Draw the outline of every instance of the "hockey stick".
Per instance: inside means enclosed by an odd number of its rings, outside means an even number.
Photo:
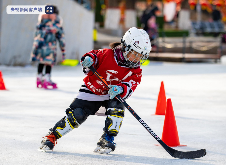
[[[130,112],[143,126],[161,145],[171,156],[175,158],[186,159],[191,159],[198,158],[202,157],[206,155],[206,149],[202,149],[195,151],[191,151],[185,152],[176,150],[170,147],[163,142],[152,130],[137,114],[125,101],[126,100],[122,99],[118,94],[116,97]],[[110,88],[109,89],[108,84],[104,78],[100,75],[99,74],[93,66],[90,66],[89,68],[104,84],[109,90]]]

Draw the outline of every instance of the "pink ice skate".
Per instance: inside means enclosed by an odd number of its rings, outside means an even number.
[[[50,76],[51,78],[50,74],[46,74],[43,82],[42,87],[45,89],[56,89],[57,88],[57,84],[53,82],[52,83]]]
[[[42,84],[43,86],[42,81],[38,76],[37,78],[37,88],[42,88]]]
[[[57,89],[57,84],[51,81],[47,81],[45,79],[42,85],[43,88],[46,89]]]

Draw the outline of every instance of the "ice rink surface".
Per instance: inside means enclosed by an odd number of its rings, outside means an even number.
[[[55,123],[65,116],[65,111],[76,96],[80,87],[83,83],[82,79],[84,76],[80,65],[75,67],[55,66],[52,73],[52,80],[56,82],[59,88],[55,90],[36,89],[36,67],[32,66],[28,67],[14,67],[0,66],[7,90],[0,91],[0,165],[12,165],[16,164],[21,165],[41,164],[61,165],[82,164],[105,165],[109,164],[122,165],[141,165],[146,164],[161,165],[165,164],[182,165],[226,165],[226,64],[220,63],[179,63],[152,62],[147,66],[142,67],[143,71],[142,82],[127,102],[160,138],[163,130],[165,116],[158,116],[154,115],[161,82],[163,80],[165,87],[166,97],[171,98],[179,136],[180,143],[188,146],[182,147],[175,147],[175,149],[183,151],[190,151],[204,148],[208,151],[206,156],[198,159],[190,160],[172,158],[162,147],[154,145],[158,143],[126,109],[125,115],[119,135],[115,139],[116,145],[116,150],[108,155],[101,155],[93,152],[100,137],[104,126],[105,116],[89,116],[87,120],[78,128],[58,140],[53,152],[49,153],[39,152],[38,149],[42,138]]]

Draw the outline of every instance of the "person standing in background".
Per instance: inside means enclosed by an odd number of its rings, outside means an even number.
[[[39,62],[37,70],[37,88],[41,87],[42,88],[47,89],[51,89],[49,88],[56,89],[58,85],[51,80],[51,76],[52,66],[56,63],[57,49],[57,40],[59,41],[59,45],[62,53],[62,60],[66,59],[65,58],[65,42],[64,33],[62,25],[63,21],[61,17],[59,15],[59,11],[57,7],[53,5],[53,14],[43,14],[39,15],[38,24],[36,27],[36,30],[31,55],[31,60],[33,61],[37,61]],[[43,72],[45,66],[45,75],[43,75]]]
[[[212,16],[212,20],[215,21],[221,21],[222,15],[221,17],[221,12],[218,10],[216,6],[213,6]]]
[[[156,11],[157,11],[159,10],[157,6],[153,3],[149,5],[148,5],[146,9],[146,11],[145,9],[141,17],[141,21],[143,30],[146,30],[144,31],[148,32],[148,27],[149,29],[148,25],[148,21],[151,17],[155,17],[156,19]]]
[[[150,38],[150,41],[152,41],[157,37],[158,29],[156,22],[156,17],[155,16],[151,16],[148,21],[147,23],[148,27],[147,32]]]

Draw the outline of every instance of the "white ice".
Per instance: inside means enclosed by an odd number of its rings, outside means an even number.
[[[175,149],[183,151],[189,151],[203,148],[207,150],[207,156],[195,160],[178,159],[172,158],[161,146],[156,146],[157,142],[130,113],[127,109],[119,135],[115,139],[117,146],[115,151],[108,155],[101,155],[93,152],[100,137],[104,126],[105,116],[90,116],[79,128],[74,130],[60,139],[55,147],[53,152],[49,153],[38,152],[41,141],[51,127],[65,115],[65,111],[76,96],[84,77],[81,66],[72,67],[60,66],[54,66],[52,74],[52,80],[57,82],[59,89],[55,90],[36,89],[36,67],[32,66],[28,67],[14,67],[0,66],[7,90],[0,90],[0,165],[12,165],[49,164],[53,165],[86,164],[103,165],[110,164],[121,165],[119,164],[134,165],[148,164],[159,165],[167,164],[179,165],[183,164],[194,165],[226,165],[226,63],[181,63],[151,62],[148,66],[142,67],[143,71],[142,82],[127,102],[160,138],[161,137],[164,123],[164,116],[158,116],[154,115],[161,81],[165,84],[166,98],[171,98],[179,136],[180,143],[188,146],[182,147],[175,147]]]

